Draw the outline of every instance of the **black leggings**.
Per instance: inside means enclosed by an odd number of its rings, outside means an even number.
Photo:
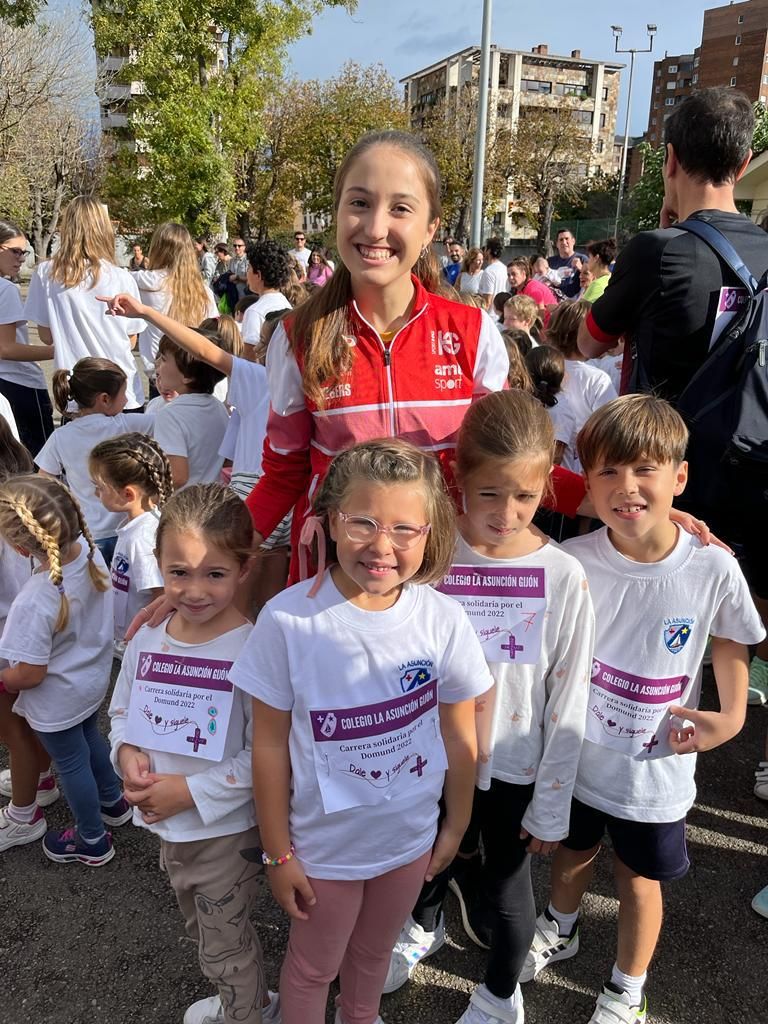
[[[17,425],[21,442],[28,450],[33,458],[37,455],[54,429],[51,401],[47,389],[37,389],[0,378],[0,392],[10,403]]]
[[[536,914],[527,843],[519,838],[523,815],[533,795],[534,785],[520,786],[493,779],[489,791],[475,790],[471,825],[461,846],[462,852],[471,853],[477,848],[478,830],[482,836],[485,858],[483,870],[483,895],[486,906],[491,910],[493,925],[491,944],[485,978],[486,987],[498,998],[508,998],[513,994],[535,933]],[[428,931],[434,931],[441,914],[448,888],[449,870],[424,885],[413,913],[414,920]]]

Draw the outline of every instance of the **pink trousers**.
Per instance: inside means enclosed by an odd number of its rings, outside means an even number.
[[[288,946],[280,977],[282,1024],[324,1024],[329,985],[338,974],[341,988],[340,1003],[343,1024],[374,1024],[379,1013],[379,1004],[393,947],[421,889],[431,854],[426,853],[416,861],[372,879],[357,881],[340,881],[309,879],[317,900],[316,905],[308,909],[309,920],[292,920]]]

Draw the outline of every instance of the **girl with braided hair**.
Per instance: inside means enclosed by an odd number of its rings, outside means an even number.
[[[131,812],[109,758],[109,748],[98,730],[97,715],[109,684],[112,654],[113,601],[106,568],[74,495],[56,480],[37,475],[25,475],[7,479],[0,487],[0,537],[20,554],[33,557],[38,566],[12,602],[0,640],[1,678],[6,691],[18,694],[12,710],[23,716],[54,763],[75,824],[63,831],[49,830],[43,836],[43,851],[48,858],[61,863],[80,862],[97,868],[115,856],[111,837],[104,825],[120,825],[130,820]],[[40,812],[33,823],[40,835],[46,827]]]
[[[142,413],[125,414],[127,378],[121,367],[107,359],[88,357],[77,362],[72,371],[58,370],[53,374],[52,389],[56,408],[69,420],[51,435],[35,458],[41,473],[64,480],[82,506],[86,520],[106,562],[111,562],[118,527],[122,518],[120,514],[106,509],[99,499],[88,471],[88,458],[93,447],[102,441],[132,431],[152,434],[155,417]]]
[[[161,509],[173,492],[172,474],[168,460],[156,441],[140,433],[128,433],[104,441],[95,446],[89,458],[90,475],[95,485],[97,496],[108,511],[125,515],[125,520],[118,528],[115,549],[111,563],[111,574],[114,599],[114,626],[115,656],[121,659],[126,646],[125,633],[127,627],[137,613],[163,591],[163,581],[155,555],[155,537]]]

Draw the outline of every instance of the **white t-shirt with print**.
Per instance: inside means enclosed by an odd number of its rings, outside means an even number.
[[[618,396],[608,374],[584,361],[566,360],[566,371],[561,391],[558,395],[558,404],[561,408],[560,415],[569,415],[573,423],[577,434],[595,410]],[[580,462],[576,453],[575,446],[567,450],[563,458],[562,466],[578,473],[582,471]]]
[[[139,290],[142,303],[163,314],[167,314],[171,304],[171,295],[165,288],[168,272],[165,268],[157,270],[141,270],[131,273]],[[139,336],[138,345],[145,370],[153,379],[155,374],[155,361],[160,340],[164,333],[162,329],[151,323],[142,321],[144,325]],[[219,313],[214,294],[206,283],[205,287],[208,299],[208,306],[204,318],[217,318]]]
[[[98,443],[129,432],[140,432],[152,436],[155,417],[144,413],[118,414],[114,416],[94,413],[77,417],[55,430],[35,458],[37,465],[46,473],[64,479],[80,503],[87,523],[95,540],[100,540],[115,536],[125,514],[107,510],[98,498],[90,475],[89,460],[90,452]]]
[[[463,610],[453,600],[426,586],[406,584],[393,608],[377,612],[364,611],[340,595],[328,571],[315,597],[307,597],[314,580],[296,584],[267,603],[229,676],[236,685],[268,705],[292,713],[289,744],[292,773],[289,830],[298,855],[309,877],[352,880],[374,877],[416,860],[433,846],[446,760],[437,717],[438,702],[452,703],[472,698],[488,690],[492,681],[479,644]]]
[[[556,441],[562,442],[566,446],[566,450],[563,455],[563,465],[566,460],[572,461],[577,458],[576,453],[576,439],[579,429],[576,424],[575,414],[567,400],[563,400],[561,390],[556,404],[551,407],[546,407],[546,411],[553,425]]]
[[[506,267],[501,261],[497,260],[488,263],[482,270],[477,291],[482,295],[491,295],[491,301],[496,294],[509,290],[508,276]]]
[[[239,481],[244,485],[249,482],[253,486],[262,473],[262,456],[269,409],[269,395],[266,368],[260,364],[254,363],[242,358],[234,358],[229,379],[229,404],[233,406],[226,432],[219,451],[221,456],[232,461],[231,485],[235,486]]]
[[[54,345],[54,362],[56,369],[72,369],[79,359],[91,356],[109,359],[121,367],[128,378],[128,408],[135,408],[144,404],[143,388],[128,337],[144,330],[144,320],[106,315],[106,304],[98,301],[96,295],[109,296],[125,291],[139,300],[139,291],[129,270],[101,261],[98,284],[94,285],[89,274],[79,285],[68,287],[51,279],[49,261],[39,264],[31,278],[25,308],[25,319],[51,329]]]
[[[184,775],[195,805],[155,824],[145,825],[138,808],[134,809],[134,824],[152,831],[168,842],[188,842],[242,833],[256,824],[252,787],[251,762],[252,731],[251,726],[251,700],[235,687],[222,760],[215,762],[154,749],[145,749],[150,759],[150,772]],[[185,659],[194,659],[195,666],[203,659],[232,664],[253,628],[249,622],[205,643],[189,644],[172,638],[167,631],[169,620],[157,627],[143,626],[128,644],[109,709],[111,721],[110,743],[112,763],[119,775],[118,752],[125,739],[131,691],[135,683],[140,656],[149,652],[162,654],[182,666]]]
[[[570,802],[582,745],[594,632],[594,615],[584,572],[578,562],[551,541],[535,553],[514,559],[493,559],[479,554],[459,535],[453,564],[508,571],[529,580],[534,574],[543,582],[544,602],[536,601],[536,609],[522,608],[521,630],[538,638],[523,664],[489,649],[493,637],[481,638],[496,687],[479,701],[477,721],[479,746],[478,787],[487,790],[491,777],[516,785],[535,784],[534,794],[521,822],[528,832],[541,840],[557,842],[568,835]],[[469,587],[462,599],[473,601]]]
[[[99,550],[93,552],[94,563],[102,571],[107,589],[98,591],[91,579],[88,564],[88,547],[82,536],[79,541],[81,549],[75,560],[63,566],[63,583],[69,606],[69,619],[66,627],[54,635],[54,628],[60,611],[60,594],[44,570],[35,573],[26,583],[11,606],[0,642],[0,657],[12,664],[22,662],[34,665],[47,665],[47,673],[41,685],[20,691],[13,707],[14,712],[26,718],[32,728],[41,732],[57,732],[71,727],[90,717],[100,706],[109,687],[113,644],[113,595],[108,583],[108,571]]]
[[[151,508],[118,528],[116,545],[111,563],[111,577],[114,596],[114,637],[117,642],[124,641],[126,629],[139,610],[148,603],[150,590],[163,588],[163,579],[154,554],[156,533],[160,512]]]
[[[267,313],[277,312],[291,308],[289,301],[281,292],[266,292],[254,303],[248,307],[243,315],[241,330],[243,342],[250,345],[257,345],[260,340],[262,327]]]
[[[188,478],[185,487],[198,483],[209,483],[217,481],[223,465],[223,458],[219,453],[229,419],[226,408],[213,394],[180,394],[158,411],[155,418],[154,437],[167,456],[181,456],[188,460]]]
[[[15,284],[8,280],[0,278],[0,325],[15,324],[15,339],[18,344],[29,345],[26,317],[19,290]],[[12,383],[36,389],[46,389],[44,373],[40,366],[34,361],[27,362],[5,359],[0,359],[0,377]]]
[[[4,626],[10,607],[26,582],[30,579],[32,571],[31,559],[19,554],[0,537],[0,631]]]
[[[580,561],[585,570],[595,608],[596,636],[585,737],[574,794],[581,801],[622,819],[652,822],[672,822],[683,818],[695,800],[695,754],[676,755],[669,744],[669,704],[699,707],[702,659],[709,635],[744,644],[756,644],[766,635],[737,560],[719,547],[702,547],[698,539],[680,531],[673,553],[657,563],[637,563],[623,556],[613,546],[605,529],[566,542],[564,549]]]

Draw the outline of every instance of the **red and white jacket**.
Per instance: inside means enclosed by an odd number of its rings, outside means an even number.
[[[350,333],[345,340],[355,350],[351,368],[327,388],[325,406],[320,409],[304,395],[300,368],[281,324],[268,347],[267,368],[271,403],[263,459],[264,474],[247,501],[257,531],[267,537],[291,507],[297,506],[293,529],[295,541],[310,496],[323,478],[333,456],[357,443],[385,436],[396,436],[438,456],[448,479],[459,427],[472,400],[507,386],[508,359],[502,337],[486,312],[428,293],[414,277],[416,292],[412,316],[387,345],[352,302],[349,308]]]

